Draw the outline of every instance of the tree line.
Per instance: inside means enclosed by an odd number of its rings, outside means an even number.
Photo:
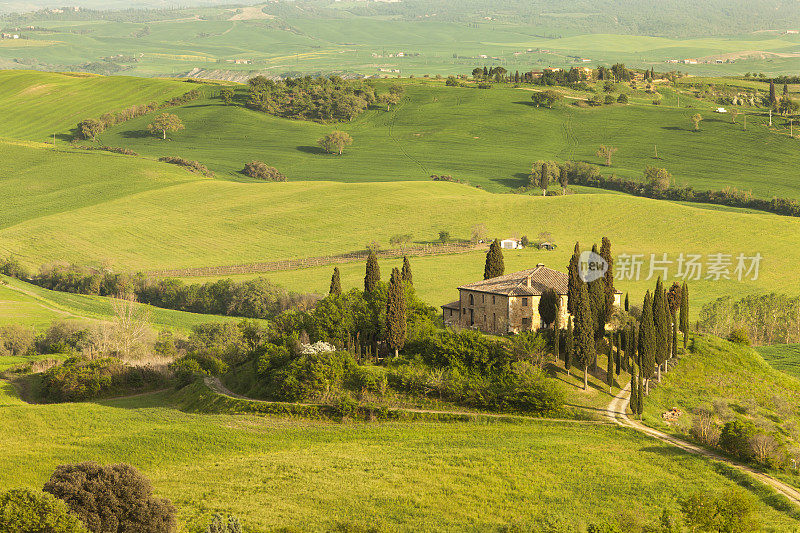
[[[800,343],[800,297],[790,297],[785,294],[769,293],[770,294],[751,295],[735,300],[729,296],[722,297],[706,304],[702,307],[697,327],[701,331],[724,338],[735,339],[740,343],[758,345],[764,345],[790,343]]]

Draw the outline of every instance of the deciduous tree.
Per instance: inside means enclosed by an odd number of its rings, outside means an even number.
[[[605,160],[605,166],[612,166],[612,157],[614,153],[619,150],[615,147],[607,146],[602,144],[596,153],[597,157],[601,158]]]
[[[167,132],[173,132],[185,129],[181,119],[176,115],[168,113],[162,113],[155,118],[152,123],[148,124],[148,129],[151,133],[155,133],[161,136],[165,141]]]
[[[336,130],[319,139],[318,143],[323,149],[329,153],[336,153],[341,156],[345,147],[351,145],[353,141],[352,137],[347,133],[342,131]]]
[[[703,119],[702,115],[698,113],[692,115],[691,120],[692,124],[693,122],[694,131],[699,131],[700,129],[700,124]]]

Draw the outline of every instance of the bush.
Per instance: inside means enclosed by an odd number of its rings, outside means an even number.
[[[205,533],[242,533],[243,531],[241,524],[238,518],[232,515],[227,517],[226,520],[221,514],[215,514]]]
[[[747,461],[753,459],[753,451],[751,445],[751,441],[759,432],[756,427],[752,422],[737,419],[726,423],[722,428],[719,439],[719,444],[721,448],[737,458]]]
[[[304,354],[295,359],[283,370],[277,373],[277,392],[280,398],[289,401],[320,401],[324,402],[339,394],[343,387],[345,378],[355,366],[355,362],[351,354],[347,352],[328,352],[322,353]]]
[[[133,367],[113,358],[105,358],[90,360],[77,357],[73,357],[66,360],[62,365],[51,368],[43,373],[41,392],[43,399],[52,402],[64,402],[79,401],[113,395],[129,393],[166,386],[167,379],[164,374],[150,367]]]
[[[385,394],[388,384],[388,380],[386,371],[383,367],[367,366],[357,366],[352,371],[350,377],[350,385],[356,392],[363,393],[368,392],[380,395]]]
[[[81,519],[91,532],[102,533],[110,531],[128,533],[169,533],[177,530],[176,511],[170,500],[153,497],[151,483],[131,465],[125,464],[102,466],[92,461],[76,464],[59,466],[44,486],[44,491],[52,494],[66,503]]]
[[[749,346],[751,342],[748,333],[745,329],[741,328],[734,329],[728,336],[727,340],[733,343],[746,346]]]
[[[287,180],[286,176],[281,173],[274,167],[269,166],[262,162],[254,160],[246,164],[241,172],[250,177],[267,181],[285,182]]]
[[[691,531],[716,531],[728,533],[742,533],[760,530],[757,520],[755,504],[748,494],[732,490],[716,495],[705,492],[699,492],[687,498],[681,502],[681,509],[687,525]]]
[[[8,355],[19,356],[31,354],[35,351],[35,335],[33,329],[18,325],[9,325],[11,326],[0,327],[0,355]]]
[[[91,339],[91,331],[83,324],[72,321],[59,321],[51,324],[43,336],[36,339],[36,348],[38,352],[43,354],[56,353],[64,354],[80,352],[89,346]]]
[[[629,100],[627,95],[623,93],[624,94],[620,94],[617,99],[617,102],[623,104],[627,104]]]
[[[5,259],[0,260],[0,274],[19,279],[26,280],[30,278],[30,271],[13,256],[10,256]]]
[[[15,489],[0,494],[0,531],[18,533],[86,533],[87,531],[83,524],[70,510],[64,502],[46,493],[35,492],[25,489]]]
[[[191,160],[187,160],[179,157],[163,156],[158,159],[158,161],[176,165],[184,167],[193,172],[202,174],[203,176],[210,177],[214,177],[214,172],[210,170],[199,162]]]
[[[219,376],[228,371],[228,365],[216,357],[208,353],[196,352],[191,352],[186,355],[172,362],[169,367],[175,374],[179,387],[185,386],[192,382],[194,375],[201,374],[211,376]]]
[[[549,378],[537,367],[525,362],[517,362],[512,365],[512,370],[499,399],[502,406],[507,406],[513,409],[540,414],[553,414],[562,408],[564,401],[564,393],[555,380]]]
[[[604,103],[608,105],[611,104],[615,103],[617,100],[613,97],[614,96],[609,94],[604,97]]]

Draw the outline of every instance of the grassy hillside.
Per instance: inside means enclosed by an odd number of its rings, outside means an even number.
[[[88,118],[96,118],[106,112],[119,111],[130,106],[145,104],[154,101],[160,102],[187,92],[193,87],[177,81],[121,77],[96,76],[88,74],[50,73],[16,70],[0,71],[0,85],[2,92],[0,99],[0,115],[4,117],[2,137],[42,141],[47,140],[51,141],[54,134],[63,141],[79,121]]]
[[[750,116],[746,131],[727,116],[712,114],[715,104],[684,95],[679,109],[674,91],[665,88],[663,106],[653,106],[643,92],[634,95],[635,104],[586,108],[564,105],[551,109],[530,106],[531,90],[497,86],[488,91],[448,87],[436,82],[412,81],[401,104],[389,112],[376,108],[345,124],[327,125],[277,118],[236,106],[225,106],[217,99],[198,102],[173,110],[185,123],[187,130],[172,135],[167,143],[146,133],[149,116],[124,123],[99,136],[106,145],[129,147],[149,156],[174,155],[199,160],[222,174],[237,177],[245,162],[255,159],[266,161],[293,179],[330,179],[346,181],[379,181],[405,179],[428,179],[431,174],[449,174],[496,192],[526,184],[531,164],[538,159],[575,160],[601,164],[595,153],[601,144],[617,147],[612,166],[602,171],[639,180],[646,165],[665,166],[680,184],[702,190],[735,187],[761,197],[784,196],[800,198],[793,170],[799,163],[795,140],[769,131],[762,117]],[[335,128],[349,132],[355,141],[342,157],[323,154],[316,145],[316,140]],[[705,116],[700,132],[693,131],[690,117],[699,111]],[[773,123],[783,131],[784,120],[776,118]],[[246,99],[245,89],[240,89],[239,103]]]
[[[796,344],[780,344],[782,345],[761,346],[754,349],[772,366],[793,376],[800,378],[800,345]]]
[[[24,404],[2,383],[0,421],[8,429],[0,439],[0,451],[10,465],[0,472],[0,486],[39,488],[58,464],[92,459],[105,463],[131,462],[154,481],[156,492],[176,502],[184,531],[196,531],[217,511],[236,513],[253,532],[290,524],[308,532],[326,529],[343,522],[402,530],[462,531],[466,524],[477,530],[494,530],[509,526],[537,529],[548,523],[592,521],[627,516],[634,521],[656,521],[663,507],[675,507],[679,497],[696,490],[715,490],[735,486],[706,461],[674,450],[645,437],[613,426],[553,423],[480,425],[420,423],[341,424],[243,416],[188,414],[175,410],[169,393],[158,393],[132,399],[87,403],[35,406]],[[760,502],[758,508],[763,521],[779,531],[795,522]]]

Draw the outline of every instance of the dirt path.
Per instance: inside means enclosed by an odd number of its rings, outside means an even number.
[[[589,424],[596,425],[600,424],[605,425],[609,423],[604,420],[577,420],[530,417],[514,414],[494,413],[462,411],[434,410],[411,408],[390,408],[394,411],[425,414],[466,416],[476,418],[514,419],[524,421],[553,421],[563,423]],[[260,403],[281,404],[299,406],[317,406],[320,404],[314,404],[295,402],[285,402],[260,400],[246,397],[235,393],[227,388],[218,377],[208,376],[204,378],[205,384],[214,392],[221,395],[243,400]]]
[[[785,496],[796,505],[800,505],[800,491],[789,485],[767,475],[749,466],[730,459],[707,449],[646,426],[640,422],[629,418],[627,414],[627,410],[630,400],[630,383],[625,388],[621,390],[609,404],[606,409],[606,416],[614,422],[624,427],[629,427],[667,444],[680,448],[689,453],[725,463],[752,476]]]

